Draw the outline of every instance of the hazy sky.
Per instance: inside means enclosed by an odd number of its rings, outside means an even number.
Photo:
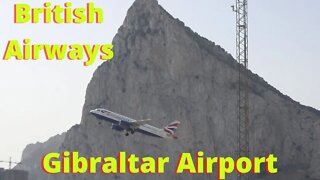
[[[23,149],[28,143],[43,142],[52,136],[68,130],[71,126],[80,122],[82,108],[84,101],[86,87],[91,78],[94,71],[101,62],[97,61],[93,66],[83,67],[82,62],[60,62],[54,61],[50,62],[42,60],[36,62],[0,61],[0,160],[7,160],[11,155],[15,161],[19,161]],[[251,70],[259,75],[282,92],[305,105],[311,106],[320,109],[320,98],[319,94],[320,86],[319,56],[320,44],[320,10],[320,1],[316,0],[303,1],[293,0],[271,0],[267,1],[261,0],[249,0],[249,48],[249,65]],[[95,5],[104,9],[105,21],[102,25],[60,25],[26,24],[14,25],[13,20],[13,7],[15,3],[27,3],[34,7],[40,7],[45,1],[21,0],[10,0],[1,2],[0,11],[0,58],[4,54],[6,43],[10,40],[16,39],[20,41],[25,38],[30,38],[32,43],[65,44],[105,44],[110,43],[118,28],[122,23],[127,11],[134,0],[111,1],[91,0]],[[175,0],[159,0],[160,4],[170,13],[183,21],[196,32],[220,45],[234,55],[235,51],[235,16],[230,7],[234,2],[233,0],[203,0],[197,1]],[[77,7],[84,6],[88,1],[70,1]],[[52,4],[63,4],[67,0],[51,0]],[[7,164],[0,163],[0,167],[7,167]]]

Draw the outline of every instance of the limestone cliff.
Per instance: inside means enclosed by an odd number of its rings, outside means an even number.
[[[14,169],[20,170],[24,170],[29,172],[29,179],[32,180],[47,180],[48,178],[47,174],[46,174],[42,171],[41,164],[42,157],[46,154],[51,152],[55,152],[59,151],[59,148],[64,140],[65,136],[65,133],[60,134],[62,135],[57,135],[52,137],[47,141],[43,143],[37,142],[39,143],[33,144],[29,144],[24,150],[22,155],[21,164],[17,165]]]
[[[177,175],[173,173],[179,154],[183,152],[189,152],[194,153],[200,150],[204,151],[208,156],[237,156],[237,125],[238,65],[231,55],[219,46],[196,34],[181,22],[170,15],[154,0],[136,0],[128,12],[126,19],[113,40],[115,56],[112,61],[103,63],[95,72],[87,88],[85,104],[83,108],[81,124],[68,131],[59,151],[77,151],[86,156],[115,156],[120,151],[124,151],[142,156],[170,156],[172,162],[166,168],[166,174],[160,175],[132,175],[128,174],[120,175],[62,175],[50,176],[51,180],[71,180],[134,179],[215,179],[217,174],[201,175],[191,175],[187,174]],[[291,179],[295,180],[306,179],[320,179],[320,111],[299,104],[269,85],[260,77],[250,72],[250,150],[252,156],[265,156],[271,153],[275,154],[279,159],[278,165],[280,173],[276,176],[263,174],[252,179]],[[110,123],[98,120],[88,112],[96,108],[104,108],[137,119],[153,118],[152,125],[159,126],[164,126],[174,120],[180,120],[182,124],[178,131],[179,140],[174,141],[157,139],[139,134],[126,137],[121,133],[110,129]],[[235,180],[235,173],[227,178]]]

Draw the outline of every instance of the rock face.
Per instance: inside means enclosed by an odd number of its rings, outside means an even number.
[[[194,154],[198,151],[204,151],[207,156],[229,156],[236,157],[237,151],[237,137],[238,65],[231,55],[219,46],[194,33],[181,22],[170,15],[154,0],[136,0],[130,9],[123,25],[113,40],[115,55],[114,59],[101,65],[95,72],[91,81],[88,86],[81,124],[70,129],[60,147],[60,151],[77,151],[84,156],[116,156],[119,151],[125,151],[129,154],[133,153],[140,157],[151,156],[156,157],[169,155],[171,163],[166,168],[166,173],[158,175],[134,175],[128,174],[104,175],[100,174],[86,175],[58,175],[50,176],[49,180],[73,180],[132,179],[216,179],[216,170],[213,174],[203,175],[190,175],[186,173],[179,175],[174,173],[177,160],[181,152],[189,152]],[[269,85],[261,78],[250,72],[250,142],[251,156],[265,156],[272,153],[279,158],[277,165],[280,171],[278,175],[272,175],[262,174],[252,179],[291,179],[295,180],[320,178],[320,112],[314,109],[299,104]],[[110,129],[110,123],[97,119],[88,112],[96,108],[104,108],[137,119],[153,118],[152,124],[159,127],[164,126],[175,120],[180,120],[182,123],[178,130],[179,139],[175,141],[159,139],[139,134],[126,137],[121,133]],[[235,179],[235,174],[230,174],[226,179]]]
[[[65,136],[65,132],[63,134],[52,137],[46,142],[45,143],[41,143],[31,144],[26,147],[23,152],[22,157],[21,164],[16,166],[14,169],[17,170],[23,170],[29,172],[29,179],[32,180],[46,180],[49,178],[41,169],[41,163],[42,157],[46,154],[51,152],[55,152],[59,151],[59,148],[64,140]]]

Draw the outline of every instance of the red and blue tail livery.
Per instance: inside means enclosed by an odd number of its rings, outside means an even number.
[[[169,134],[171,136],[176,139],[178,137],[174,135],[176,134],[175,133],[177,129],[180,124],[180,121],[175,121],[171,123],[163,129],[163,130]]]

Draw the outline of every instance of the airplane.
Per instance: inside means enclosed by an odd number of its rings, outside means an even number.
[[[142,120],[135,120],[130,118],[113,112],[105,109],[98,108],[98,109],[91,110],[90,113],[101,119],[111,122],[112,124],[111,128],[116,131],[125,132],[125,136],[129,136],[129,133],[134,134],[135,132],[139,132],[143,134],[155,137],[170,139],[177,139],[177,137],[175,133],[177,129],[180,124],[180,121],[175,121],[171,123],[162,129],[150,125],[146,123],[152,120],[148,119]]]

